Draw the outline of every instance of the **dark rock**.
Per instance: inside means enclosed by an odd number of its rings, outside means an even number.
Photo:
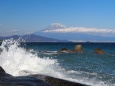
[[[99,54],[105,54],[105,52],[99,48],[96,48],[94,51],[94,53]]]
[[[51,77],[52,76],[41,75],[35,74],[37,75],[31,75],[33,76],[42,80],[43,80],[52,86],[89,86],[87,85],[75,82],[65,80],[57,78]]]
[[[70,51],[66,48],[62,48],[62,49],[58,51],[60,52],[68,52]]]
[[[4,76],[6,73],[2,67],[0,65],[0,76]]]
[[[0,67],[0,86],[86,86],[86,85],[78,83],[65,80],[52,77],[44,75],[34,74],[36,75],[22,76],[14,77],[10,75],[9,77],[9,75],[5,73],[4,69],[1,67]],[[2,76],[1,74],[5,74],[5,76]]]
[[[45,77],[45,81],[53,86],[86,86],[86,85],[78,83],[65,80],[52,77],[47,77],[49,76]]]
[[[53,86],[44,81],[34,77],[28,76],[21,76],[15,77],[11,76],[13,77],[6,77],[8,76],[0,78],[0,86]]]
[[[58,54],[51,54],[54,56],[58,56]]]
[[[76,45],[74,50],[68,50],[67,48],[63,48],[60,50],[58,51],[61,52],[65,52],[74,53],[78,52],[76,53],[82,53],[83,51],[82,49],[82,45]]]
[[[22,76],[14,77],[6,73],[2,67],[0,67],[0,86],[53,86],[44,81],[35,77],[31,76]]]

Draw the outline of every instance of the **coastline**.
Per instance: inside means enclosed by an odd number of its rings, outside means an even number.
[[[74,82],[73,82],[65,80],[52,77],[44,75],[34,74],[36,75],[21,76],[16,77],[8,74],[6,73],[5,72],[3,68],[1,66],[0,69],[0,86],[88,86],[80,83]]]
[[[1,67],[9,74],[4,74],[8,76],[6,76],[0,75],[1,79],[0,80],[0,86],[87,86],[83,84],[85,84],[93,86],[100,86],[105,85],[103,86],[113,85],[115,80],[113,72],[114,72],[114,68],[110,68],[115,64],[105,64],[107,63],[111,63],[115,61],[114,59],[115,53],[114,55],[115,44],[109,43],[110,44],[98,43],[100,44],[94,43],[80,43],[83,46],[83,53],[74,53],[70,52],[70,53],[56,51],[64,47],[67,48],[67,52],[69,50],[78,49],[75,47],[78,43],[30,43],[24,43],[18,45],[18,42],[6,41],[5,42],[1,44],[1,49],[4,49],[3,53],[1,53]],[[93,52],[95,48],[100,48],[106,52],[108,53],[101,55],[97,55],[97,54]],[[31,75],[25,76],[25,74],[34,74],[36,75]],[[108,74],[113,74],[112,78],[113,77],[111,80],[111,75]],[[109,72],[108,69],[112,71],[112,72]],[[33,49],[32,53],[31,49]],[[48,85],[44,85],[44,83],[46,84]],[[7,75],[12,74],[9,76]],[[6,63],[9,62],[8,64]],[[24,69],[19,69],[22,68]],[[60,77],[61,79],[58,78]]]

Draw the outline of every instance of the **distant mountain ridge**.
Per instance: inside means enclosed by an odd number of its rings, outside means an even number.
[[[102,36],[102,31],[109,32],[107,29],[102,29],[100,30],[99,28],[99,30],[95,28],[84,28],[80,27],[79,29],[79,27],[73,28],[75,27],[71,28],[71,27],[69,28],[63,25],[56,23],[54,23],[50,25],[44,29],[40,31],[35,32],[34,34],[46,37],[51,38],[62,40],[66,40],[74,42],[85,42],[89,41],[96,42],[115,42],[115,35],[114,37],[106,36]],[[100,33],[99,34],[92,34],[95,33],[96,31]],[[108,34],[112,35],[109,33],[108,33]],[[93,31],[93,33],[91,32]]]
[[[54,23],[50,25],[44,29],[43,29],[32,34],[24,35],[23,36],[17,35],[10,36],[4,37],[0,37],[0,40],[8,39],[12,38],[16,40],[19,39],[19,38],[24,40],[28,42],[90,42],[88,41],[93,42],[115,42],[115,32],[114,30],[104,29],[91,28],[77,27],[67,27],[58,23]],[[103,36],[104,33],[106,36]],[[109,35],[114,35],[112,36]],[[107,32],[107,35],[106,34]]]
[[[14,40],[18,40],[19,39],[23,40],[27,42],[63,42],[65,40],[59,40],[51,38],[49,38],[37,35],[31,34],[27,35],[19,36],[21,35],[15,35],[4,37],[0,36],[0,40],[10,39],[13,38]]]

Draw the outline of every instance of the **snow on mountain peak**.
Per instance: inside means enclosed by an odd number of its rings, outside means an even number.
[[[60,28],[65,28],[65,26],[60,24],[61,23],[53,23],[49,26],[56,27],[59,29]]]
[[[97,28],[93,28],[81,27],[65,27],[65,26],[58,23],[54,23],[48,26],[48,27],[41,31],[43,32],[47,32],[48,34],[48,32],[52,33],[50,32],[55,33],[80,33],[91,34],[95,35],[94,34],[96,35],[101,34],[101,36],[115,36],[115,30],[111,29],[103,29],[99,28],[101,29]]]
[[[41,31],[55,30],[58,29],[63,29],[67,27],[58,23],[53,23],[46,28]]]

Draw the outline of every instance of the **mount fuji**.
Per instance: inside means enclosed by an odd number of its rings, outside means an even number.
[[[46,37],[51,38],[62,40],[66,40],[76,42],[85,42],[89,41],[96,42],[111,42],[115,41],[115,32],[114,30],[104,29],[93,28],[79,27],[67,27],[58,23],[54,23],[50,25],[44,29],[36,32],[34,34]]]
[[[42,32],[46,32],[51,30],[62,29],[66,28],[67,27],[58,23],[52,23],[52,24],[45,28],[46,29],[41,30]]]

